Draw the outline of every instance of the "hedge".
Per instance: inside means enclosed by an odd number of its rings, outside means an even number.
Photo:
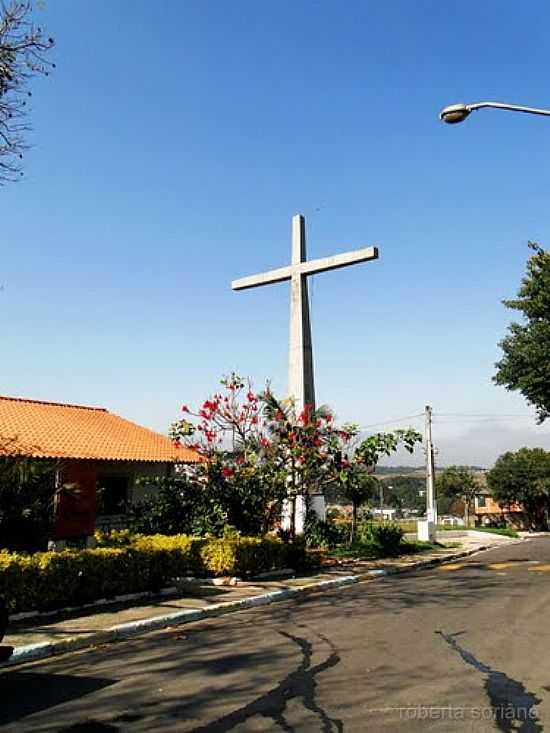
[[[284,567],[298,568],[306,563],[305,549],[301,544],[290,545],[273,538],[241,538],[227,539],[190,537],[185,535],[167,536],[160,535],[142,536],[138,535],[115,547],[37,553],[30,555],[0,551],[0,596],[5,596],[10,613],[37,610],[41,611],[80,605],[104,598],[145,591],[155,592],[172,584],[175,578],[189,576],[252,575]]]

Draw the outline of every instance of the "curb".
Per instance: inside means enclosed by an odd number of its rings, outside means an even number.
[[[495,547],[484,545],[473,550],[469,550],[417,562],[407,566],[373,569],[354,575],[346,575],[338,578],[315,582],[307,585],[270,592],[242,599],[215,604],[203,609],[191,609],[117,625],[102,631],[95,632],[85,637],[71,637],[64,640],[16,647],[12,656],[8,661],[0,665],[0,670],[6,668],[116,641],[127,639],[172,626],[177,626],[288,600],[316,592],[323,592],[360,583],[366,579],[408,573],[442,564],[479,553]]]

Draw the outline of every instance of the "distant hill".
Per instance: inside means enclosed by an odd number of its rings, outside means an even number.
[[[411,475],[409,474],[424,475],[425,471],[425,467],[423,466],[376,466],[376,474],[381,476]],[[469,470],[473,471],[475,473],[484,473],[487,469],[477,466],[464,466]],[[436,462],[436,472],[440,472],[444,470],[446,466],[438,466]]]
[[[424,473],[425,469],[424,466],[382,466],[378,465],[376,468],[376,474],[381,476],[384,475],[406,475],[411,474]]]

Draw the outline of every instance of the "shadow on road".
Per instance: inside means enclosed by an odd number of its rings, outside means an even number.
[[[477,704],[496,707],[507,701],[507,709],[532,711],[538,700],[516,680],[479,662],[473,675],[473,654],[447,641],[451,654],[441,653],[445,647],[432,631],[468,618],[498,627],[500,602],[516,607],[536,591],[546,592],[548,578],[521,569],[505,577],[474,561],[465,569],[445,573],[435,569],[357,585],[349,589],[306,596],[297,600],[167,630],[79,655],[68,655],[28,671],[0,673],[0,724],[16,721],[9,729],[21,733],[147,733],[174,730],[214,733],[236,730],[324,731],[364,730],[366,715],[372,715],[383,731],[395,730],[387,712],[375,712],[381,706],[432,703],[432,693],[465,704],[465,694]],[[492,553],[490,561],[520,559],[518,551]],[[530,733],[540,730],[536,717],[520,730]],[[512,728],[501,727],[501,731],[518,730],[519,712]],[[431,693],[439,675],[445,684]],[[456,666],[452,676],[447,669],[448,659]],[[531,559],[527,551],[521,562]]]
[[[113,680],[102,678],[43,673],[23,672],[8,672],[0,675],[0,725],[20,720],[29,715],[84,696],[98,691],[113,684]]]
[[[457,653],[464,662],[486,676],[485,688],[494,714],[493,719],[498,728],[505,733],[516,731],[520,733],[541,733],[543,729],[533,709],[542,700],[528,691],[522,683],[509,677],[503,672],[495,670],[488,665],[478,660],[473,654],[458,643],[457,638],[464,632],[459,632],[452,634],[446,634],[439,629],[436,633]]]
[[[259,715],[269,720],[281,730],[291,733],[296,730],[285,717],[285,711],[289,702],[294,699],[300,700],[305,708],[317,717],[320,731],[324,733],[340,733],[344,730],[342,721],[330,717],[316,700],[317,675],[339,663],[340,659],[331,641],[319,633],[313,634],[328,646],[329,655],[319,664],[312,666],[313,646],[311,642],[304,638],[280,630],[279,634],[296,644],[301,653],[301,660],[297,668],[288,674],[273,688],[246,705],[210,723],[195,729],[195,733],[226,733],[238,725],[245,724],[254,716]]]

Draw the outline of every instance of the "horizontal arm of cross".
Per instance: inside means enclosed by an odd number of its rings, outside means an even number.
[[[378,247],[367,247],[361,249],[332,256],[308,261],[295,265],[287,266],[256,275],[249,276],[235,280],[231,284],[232,290],[240,290],[290,280],[293,275],[310,275],[336,269],[366,261],[378,259]]]

